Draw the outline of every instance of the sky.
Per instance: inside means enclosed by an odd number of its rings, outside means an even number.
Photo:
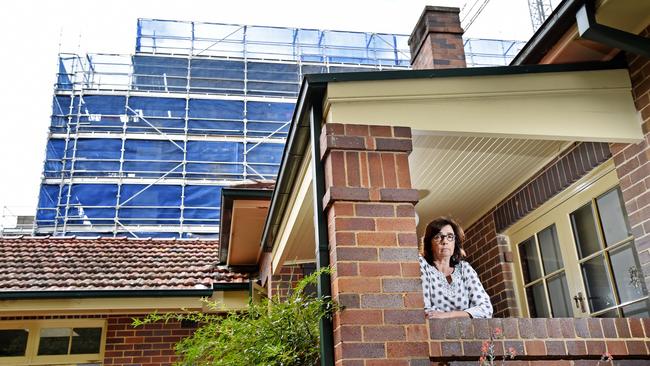
[[[4,50],[1,62],[3,87],[0,91],[0,108],[2,112],[2,129],[0,133],[0,157],[2,164],[0,183],[0,207],[2,214],[0,225],[11,225],[11,215],[31,215],[35,213],[50,116],[53,87],[57,69],[57,56],[58,52],[130,54],[134,50],[137,18],[189,20],[209,22],[406,34],[410,34],[425,5],[433,5],[462,7],[466,0],[319,0],[240,0],[234,1],[212,0],[155,0],[113,0],[109,1],[85,0],[22,0],[3,3],[0,15],[0,41]],[[532,34],[528,9],[528,0],[489,0],[481,14],[466,32],[466,37],[481,38],[527,40]]]

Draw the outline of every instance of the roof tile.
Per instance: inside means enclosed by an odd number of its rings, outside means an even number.
[[[135,240],[123,238],[99,238],[51,237],[0,237],[0,291],[42,291],[129,290],[186,289],[211,288],[214,283],[235,283],[248,282],[249,278],[248,274],[235,272],[224,266],[217,266],[219,247],[217,240]]]

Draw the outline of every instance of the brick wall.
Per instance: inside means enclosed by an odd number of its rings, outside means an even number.
[[[280,269],[280,273],[276,275],[272,275],[267,287],[268,295],[270,297],[278,296],[282,300],[286,299],[290,292],[304,276],[303,267],[300,265],[285,265]]]
[[[157,366],[169,366],[179,359],[175,352],[175,344],[183,338],[190,336],[196,328],[195,326],[185,326],[177,321],[171,321],[166,324],[162,323],[150,324],[135,328],[131,326],[134,318],[142,318],[146,314],[93,314],[89,315],[51,315],[20,317],[2,317],[1,320],[70,319],[84,319],[88,318],[99,319],[107,319],[107,330],[104,360],[104,365]]]
[[[502,334],[494,338],[495,354],[502,355],[511,347],[518,353],[514,361],[505,364],[520,365],[595,365],[605,352],[611,353],[617,365],[645,365],[650,357],[650,319],[585,319],[547,319],[507,318],[505,319],[464,319],[430,320],[429,324],[431,340],[429,346],[433,364],[450,362],[451,365],[476,365],[481,353],[482,344],[492,336],[497,328],[502,329]]]
[[[637,109],[640,113],[645,140],[637,144],[613,144],[609,146],[612,151],[629,220],[635,240],[636,248],[645,279],[646,287],[650,289],[650,59],[634,55],[628,58],[629,71],[632,83],[634,101]],[[641,34],[646,38],[650,37],[650,26]]]
[[[464,245],[467,255],[466,259],[475,269],[479,275],[481,282],[490,296],[494,309],[494,317],[514,317],[519,316],[519,311],[516,303],[513,279],[513,272],[512,253],[505,237],[497,235],[495,227],[494,211],[493,210],[466,230],[466,241]]]
[[[413,69],[429,69],[462,68],[466,67],[464,48],[462,37],[463,31],[460,24],[459,13],[459,9],[455,8],[432,6],[426,6],[409,39],[409,45],[411,53],[411,65]]]
[[[106,342],[104,364],[109,365],[131,365],[163,366],[172,364],[179,358],[175,354],[175,344],[183,338],[191,335],[195,329],[195,326],[184,327],[179,321],[171,321],[165,324],[161,323],[148,324],[134,329],[131,325],[133,317],[142,317],[142,315],[109,315],[108,319],[107,340]]]
[[[427,335],[417,250],[414,202],[418,200],[417,191],[411,188],[408,155],[412,149],[410,129],[397,127],[332,124],[324,125],[321,137],[322,156],[325,166],[326,190],[324,204],[327,216],[331,266],[334,271],[332,278],[332,297],[346,308],[335,315],[333,323],[336,365],[429,365]]]

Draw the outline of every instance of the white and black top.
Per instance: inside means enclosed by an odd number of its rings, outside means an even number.
[[[479,279],[477,274],[470,264],[464,261],[460,261],[455,267],[451,275],[451,283],[448,282],[444,274],[439,271],[435,266],[428,264],[424,257],[419,257],[425,307],[425,310],[432,310],[446,312],[459,310],[468,312],[474,318],[491,318],[493,313],[493,308],[489,298]]]

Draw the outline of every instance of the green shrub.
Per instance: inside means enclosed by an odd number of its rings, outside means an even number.
[[[277,365],[292,366],[317,365],[319,361],[319,319],[328,318],[337,310],[336,304],[329,299],[322,299],[307,293],[305,287],[316,283],[319,275],[329,275],[328,270],[321,270],[303,278],[285,301],[281,301],[277,298],[265,299],[258,303],[249,303],[249,308],[244,312],[230,312],[224,315],[195,312],[163,314],[151,314],[143,319],[134,319],[133,325],[138,326],[149,323],[174,320],[186,320],[201,323],[193,335],[180,341],[176,346],[176,353],[182,357],[176,364],[197,366],[206,365],[242,366],[259,365]],[[216,308],[219,304],[209,303]]]

